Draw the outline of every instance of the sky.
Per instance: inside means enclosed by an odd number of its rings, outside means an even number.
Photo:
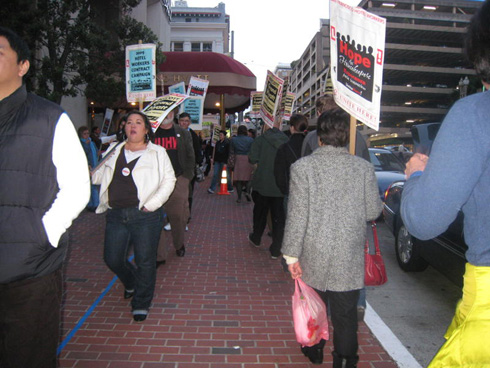
[[[320,18],[328,18],[328,0],[303,0],[299,1],[289,0],[187,0],[188,7],[215,7],[221,2],[225,3],[225,11],[230,17],[230,30],[234,32],[234,58],[248,67],[257,78],[257,90],[262,91],[268,70],[273,72],[278,63],[290,63],[295,60],[299,59],[314,36],[320,29]]]

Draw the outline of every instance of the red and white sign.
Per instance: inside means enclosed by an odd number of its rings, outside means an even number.
[[[337,104],[357,119],[375,130],[379,130],[379,124],[382,82],[385,44],[386,20],[359,7],[349,5],[346,1],[338,0],[330,0],[330,39],[331,71],[334,97]]]

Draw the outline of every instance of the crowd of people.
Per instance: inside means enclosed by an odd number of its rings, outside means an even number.
[[[231,141],[223,130],[211,150],[205,149],[197,134],[190,129],[190,116],[184,112],[177,118],[172,110],[154,133],[144,112],[131,111],[121,119],[115,140],[101,156],[102,144],[98,129],[80,128],[77,133],[71,120],[62,108],[27,91],[23,79],[30,67],[30,53],[26,42],[8,28],[0,28],[0,209],[0,367],[57,367],[56,352],[60,334],[60,310],[62,294],[62,266],[68,247],[68,228],[84,208],[106,216],[103,260],[124,286],[123,299],[131,299],[131,311],[135,322],[144,322],[148,317],[155,288],[157,267],[165,263],[167,254],[162,232],[166,221],[177,257],[185,257],[185,231],[190,220],[196,167],[206,161],[214,170],[207,193],[215,194],[218,180],[227,165],[227,191],[233,193],[236,186],[238,204],[242,203],[242,195],[253,204],[250,243],[259,248],[268,225],[272,237],[269,249],[271,259],[281,258],[293,279],[300,278],[317,292],[328,307],[333,329],[333,368],[355,368],[359,359],[357,330],[364,286],[364,247],[367,222],[376,219],[382,211],[374,169],[366,156],[367,146],[361,136],[356,138],[355,156],[348,153],[349,116],[328,97],[318,98],[316,131],[306,135],[306,129],[311,123],[304,115],[291,116],[289,135],[280,130],[282,121],[278,119],[270,126],[265,124],[260,135],[241,125]],[[489,336],[490,237],[488,223],[490,216],[490,129],[486,108],[490,92],[472,95],[457,102],[445,118],[429,157],[420,153],[415,153],[406,166],[407,179],[402,200],[402,217],[409,231],[420,239],[429,239],[443,232],[461,210],[465,214],[464,231],[468,250],[463,296],[446,336],[447,340],[429,367],[484,367],[490,362],[490,350],[485,346]],[[486,0],[472,19],[467,36],[466,53],[486,88],[490,88],[490,0]],[[302,346],[302,352],[314,364],[322,363],[325,340],[313,346]],[[127,260],[131,252],[135,260]]]

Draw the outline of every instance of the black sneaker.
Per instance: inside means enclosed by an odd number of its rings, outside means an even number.
[[[258,243],[254,242],[252,238],[253,234],[254,233],[250,233],[248,237],[249,242],[256,247],[260,247],[260,242]]]
[[[185,246],[182,246],[180,249],[176,250],[176,255],[179,257],[184,257],[185,253]]]

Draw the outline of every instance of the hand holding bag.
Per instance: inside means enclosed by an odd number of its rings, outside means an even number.
[[[365,250],[365,286],[376,286],[385,284],[387,281],[387,277],[384,262],[380,252],[378,236],[377,237],[376,223],[373,221],[371,225],[373,230],[373,237],[375,248],[375,254],[369,254],[369,243],[366,239]]]
[[[328,341],[329,335],[328,326],[328,322],[325,304],[317,293],[311,287],[307,285],[300,279],[295,279],[295,291],[292,297],[293,321],[297,341],[303,346],[312,346],[320,342],[322,338]]]

